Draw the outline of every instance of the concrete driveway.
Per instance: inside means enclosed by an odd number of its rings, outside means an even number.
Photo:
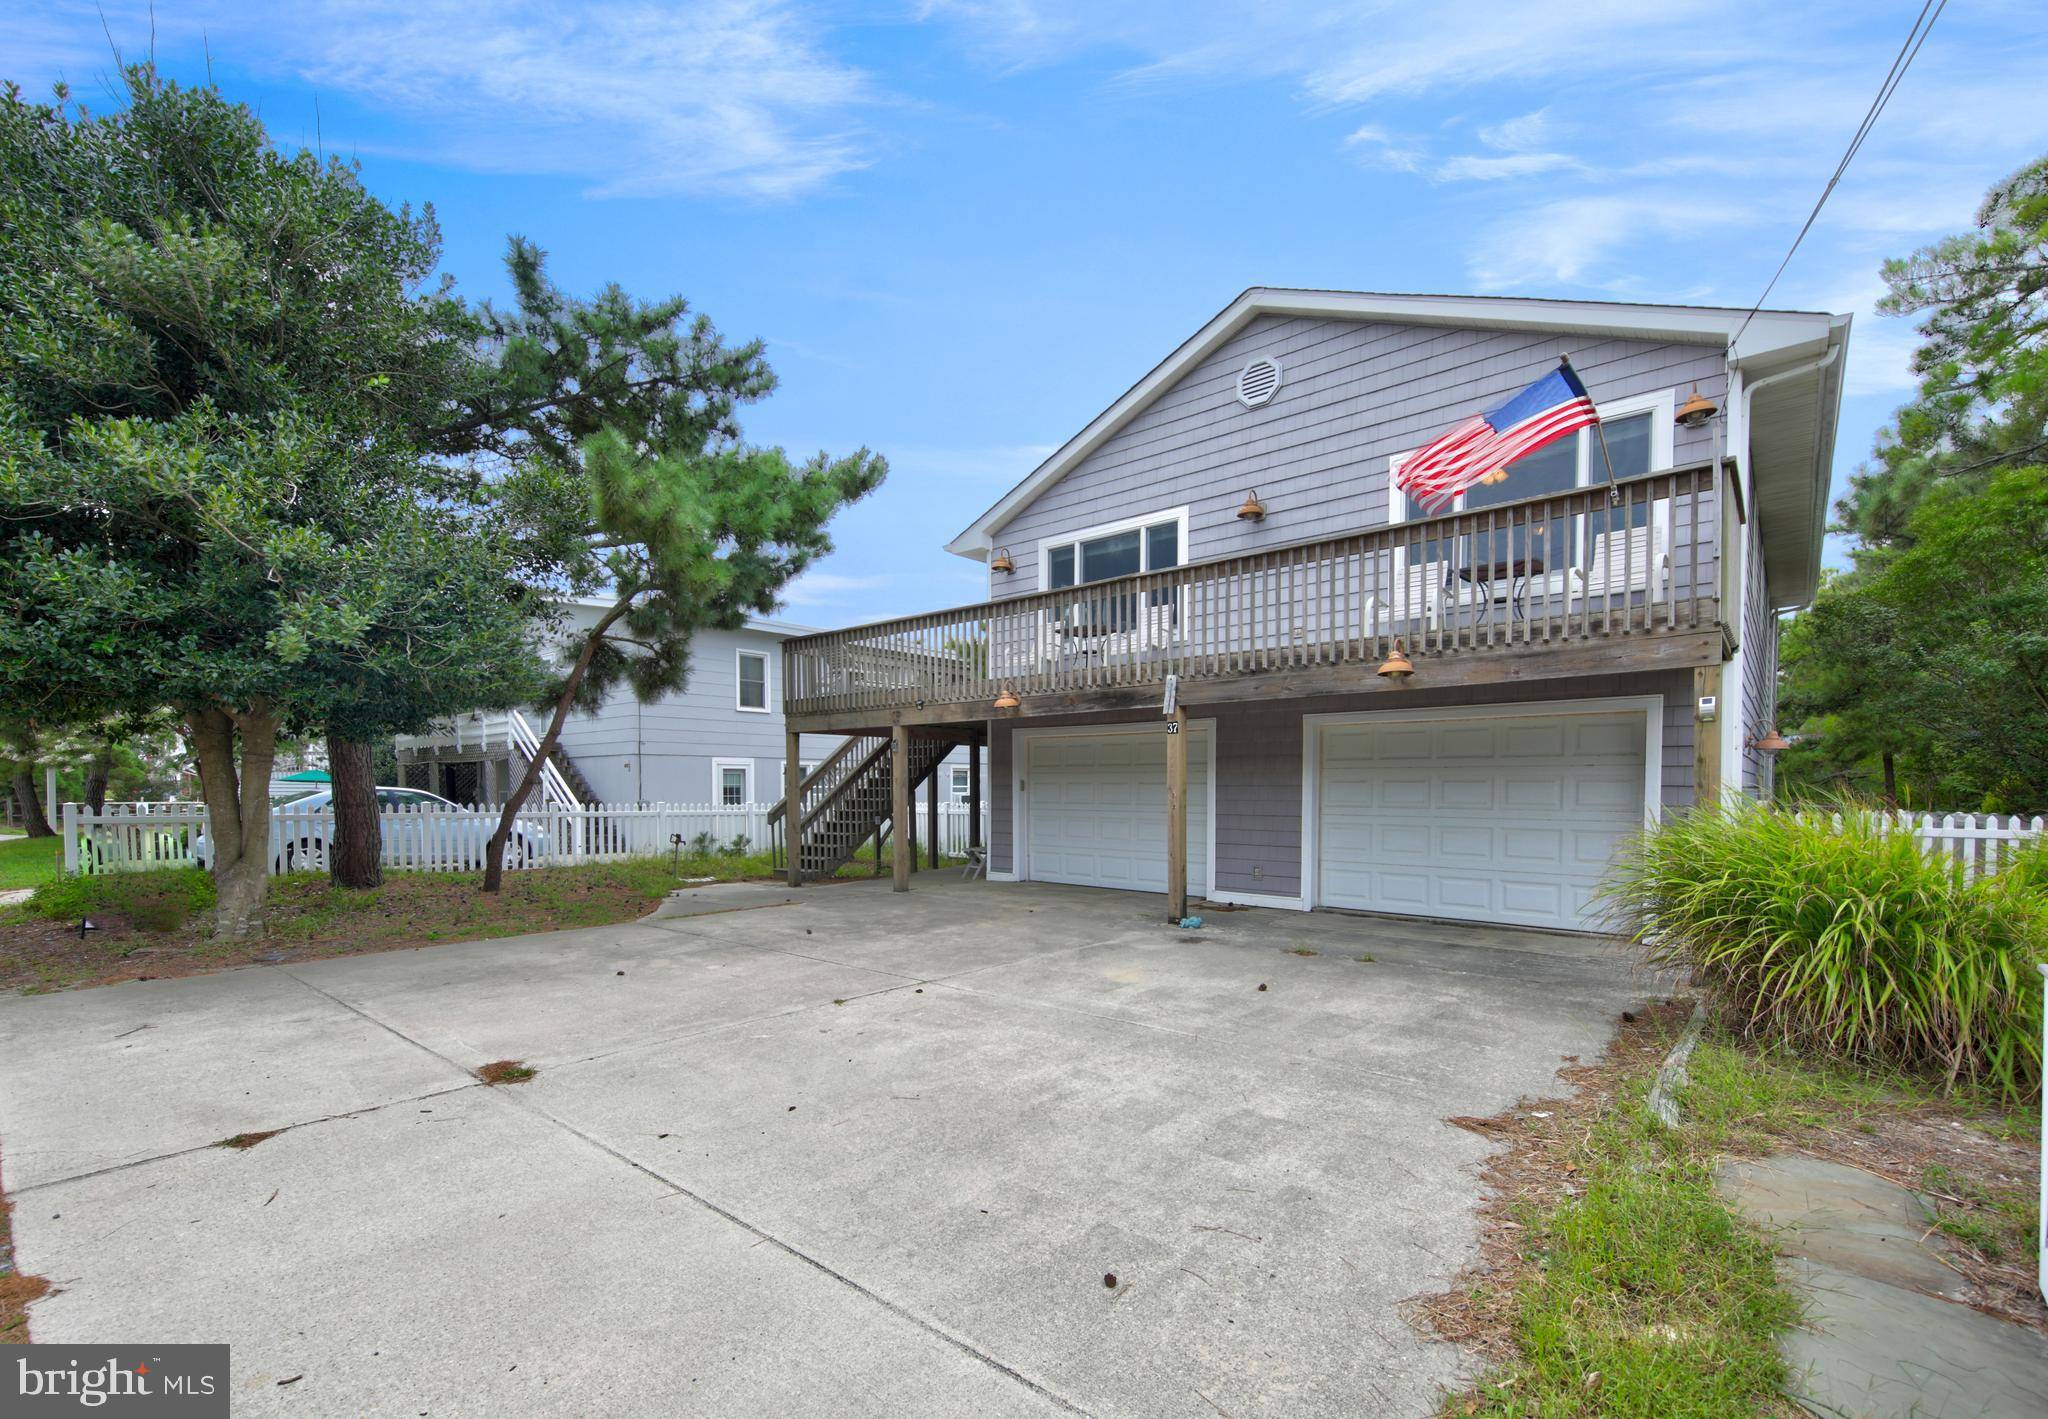
[[[1198,934],[1157,924],[1158,898],[921,874],[908,897],[875,885],[716,888],[670,902],[677,915],[621,926],[0,1001],[0,1155],[16,1210],[18,1263],[58,1288],[31,1312],[38,1341],[230,1342],[237,1415],[407,1415],[1423,1415],[1467,1361],[1407,1328],[1400,1301],[1439,1285],[1473,1254],[1480,1138],[1442,1122],[1550,1089],[1561,1056],[1597,1054],[1617,1012],[1649,991],[1603,943],[1534,933],[1258,911],[1219,914]],[[485,1089],[466,1071],[508,1056],[540,1067],[533,1083]],[[247,1152],[210,1146],[230,1134],[285,1129]]]

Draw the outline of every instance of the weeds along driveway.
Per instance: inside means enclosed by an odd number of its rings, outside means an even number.
[[[229,1342],[238,1415],[784,1414],[1423,1415],[1466,1360],[1408,1328],[1401,1301],[1440,1285],[1474,1254],[1479,1137],[1443,1123],[1549,1089],[1561,1057],[1596,1055],[1617,1013],[1650,990],[1603,944],[1535,934],[1247,910],[1188,933],[1156,923],[1157,898],[921,874],[906,897],[878,885],[711,888],[642,923],[0,1001],[0,1139],[21,1267],[55,1288],[30,1314],[37,1341]],[[468,1071],[503,1058],[538,1067],[532,1083],[484,1088]],[[282,1128],[247,1151],[217,1141]]]

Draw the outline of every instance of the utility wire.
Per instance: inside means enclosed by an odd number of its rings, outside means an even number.
[[[1878,90],[1876,95],[1814,206],[1764,290],[1750,310],[1730,343],[1731,350],[1738,344],[1743,333],[1768,298],[1877,122],[1946,6],[1947,0],[1923,0],[1922,8]]]

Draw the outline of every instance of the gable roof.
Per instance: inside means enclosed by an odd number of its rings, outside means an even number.
[[[1847,341],[1849,316],[1778,310],[1750,312],[1731,308],[1523,298],[1379,293],[1252,287],[1241,294],[947,544],[946,551],[985,561],[997,532],[1033,499],[1072,470],[1196,366],[1258,316],[1273,315],[1509,330],[1537,330],[1728,347],[1740,329],[1742,338],[1729,357],[1751,379],[1797,369],[1805,362],[1827,359],[1811,380],[1786,379],[1752,410],[1758,426],[1751,443],[1760,515],[1768,528],[1765,563],[1782,602],[1804,601],[1817,577],[1841,384],[1840,354]]]

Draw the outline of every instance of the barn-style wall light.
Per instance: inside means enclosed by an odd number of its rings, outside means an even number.
[[[1703,427],[1719,410],[1715,403],[1701,394],[1695,384],[1688,398],[1675,414],[1675,423],[1690,430]]]
[[[1262,523],[1267,514],[1266,507],[1258,498],[1255,490],[1250,490],[1236,515],[1239,520],[1256,523]]]
[[[1397,637],[1389,654],[1377,669],[1377,674],[1388,679],[1394,683],[1402,683],[1414,674],[1414,667],[1404,650],[1403,641]]]
[[[1000,711],[1017,709],[1022,702],[1014,690],[1006,684],[993,702],[993,708]]]
[[[1778,753],[1791,747],[1790,741],[1783,737],[1775,725],[1766,734],[1749,740],[1747,746],[1765,753]]]
[[[989,564],[991,571],[1006,574],[1013,573],[1015,569],[1015,564],[1006,548],[998,548]]]

